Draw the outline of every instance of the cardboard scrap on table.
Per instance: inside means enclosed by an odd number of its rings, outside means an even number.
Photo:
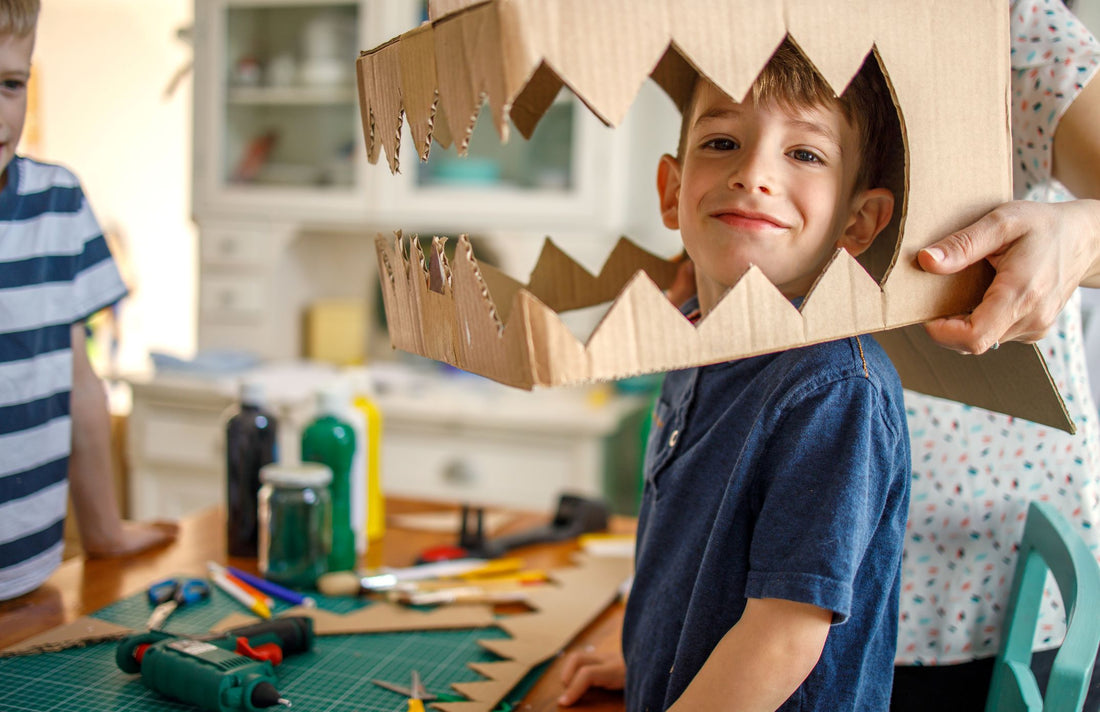
[[[1011,198],[1011,146],[1008,113],[1008,17],[1001,0],[948,3],[743,0],[554,2],[542,0],[434,0],[429,22],[360,56],[356,63],[367,158],[376,163],[384,148],[392,171],[397,171],[402,122],[407,120],[419,156],[426,159],[433,137],[464,149],[484,101],[503,141],[509,120],[527,137],[565,85],[595,114],[610,126],[619,123],[648,76],[682,108],[698,75],[703,75],[733,97],[743,97],[777,45],[789,37],[839,94],[862,67],[887,85],[897,108],[895,175],[887,182],[899,200],[894,220],[859,261],[840,250],[797,309],[757,269],[752,267],[697,326],[688,322],[663,294],[674,267],[622,241],[599,276],[591,275],[549,243],[527,286],[476,261],[465,239],[449,264],[438,242],[425,259],[417,242],[380,236],[376,242],[384,303],[393,345],[519,387],[567,385],[718,362],[866,333],[888,332],[882,341],[908,388],[1074,431],[1039,351],[1033,345],[1007,344],[994,354],[966,357],[928,344],[913,325],[974,308],[992,277],[984,264],[950,277],[922,272],[916,252]],[[612,300],[614,304],[588,340],[582,344],[563,323],[558,312]]]
[[[452,684],[452,689],[470,699],[460,702],[434,703],[433,707],[449,712],[490,712],[533,669],[558,653],[617,598],[620,587],[633,571],[633,560],[624,558],[581,556],[576,559],[576,566],[548,571],[552,583],[528,589],[525,601],[533,612],[496,617],[491,607],[479,605],[441,606],[426,612],[385,602],[376,602],[351,614],[336,614],[320,610],[300,607],[284,611],[280,616],[308,616],[314,620],[314,630],[317,635],[336,635],[441,629],[497,627],[509,634],[510,638],[478,640],[478,644],[502,658],[498,661],[470,665],[487,680]],[[244,614],[234,614],[219,621],[211,630],[217,632],[257,622],[255,617]]]
[[[633,560],[620,558],[578,557],[576,567],[551,570],[549,574],[555,585],[533,587],[525,601],[535,610],[530,613],[511,615],[497,619],[496,625],[509,634],[510,638],[478,641],[481,646],[502,657],[502,661],[470,665],[474,669],[488,680],[452,684],[453,689],[469,698],[466,702],[436,703],[432,706],[447,712],[490,712],[533,669],[560,652],[618,597],[620,587],[633,571]]]
[[[478,628],[494,625],[495,621],[492,608],[488,606],[462,606],[440,607],[427,611],[413,609],[378,600],[370,605],[347,614],[338,614],[314,608],[296,607],[279,613],[279,617],[304,616],[313,619],[315,635],[333,635]],[[211,628],[211,632],[220,632],[246,625],[257,623],[260,619],[249,614],[235,613],[222,619]]]
[[[119,640],[139,631],[102,620],[85,616],[70,623],[59,626],[0,650],[0,657],[8,657],[52,652],[104,642]]]

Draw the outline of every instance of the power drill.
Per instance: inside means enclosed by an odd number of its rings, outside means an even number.
[[[290,706],[290,702],[282,698],[275,686],[277,679],[273,666],[281,663],[283,656],[311,650],[314,637],[312,619],[305,617],[285,617],[235,629],[220,635],[201,638],[180,636],[160,631],[151,631],[131,636],[121,641],[116,651],[116,663],[125,673],[141,673],[143,684],[159,693],[213,712],[257,712],[277,705]]]

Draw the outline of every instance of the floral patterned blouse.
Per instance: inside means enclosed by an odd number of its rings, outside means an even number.
[[[1095,554],[1100,555],[1100,433],[1097,410],[1090,392],[1082,336],[1079,296],[1075,294],[1039,346],[1077,426],[1076,436],[1016,419],[908,392],[906,398],[912,444],[913,472],[911,504],[904,558],[897,663],[902,664],[946,664],[996,655],[1028,502],[1036,498],[1054,504],[1083,536]],[[1011,3],[1014,175],[1017,197],[1046,201],[1071,198],[1051,177],[1052,138],[1063,112],[1100,67],[1100,44],[1059,0],[1016,0]],[[1057,646],[1064,635],[1064,616],[1056,586],[1050,578],[1036,637],[1037,650]]]

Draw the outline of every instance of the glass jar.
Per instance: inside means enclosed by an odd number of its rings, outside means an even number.
[[[263,466],[260,471],[261,487],[258,498],[259,526],[259,570],[265,578],[290,588],[313,588],[318,577],[326,572],[327,559],[331,550],[332,512],[329,490],[332,474],[327,466],[318,463],[286,464],[274,463]]]

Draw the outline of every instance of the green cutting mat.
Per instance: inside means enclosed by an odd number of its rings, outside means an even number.
[[[312,652],[288,657],[278,669],[280,693],[292,702],[294,712],[404,712],[406,706],[404,697],[369,683],[376,678],[407,684],[413,669],[418,670],[428,691],[448,692],[450,683],[483,679],[467,663],[495,661],[499,658],[477,645],[475,640],[508,637],[496,627],[454,631],[433,631],[316,637]],[[0,711],[11,712],[58,710],[146,712],[197,709],[165,698],[144,687],[139,675],[124,674],[114,663],[115,643],[104,643],[92,646],[30,656],[0,659]],[[185,634],[201,634],[229,614],[243,610],[232,598],[215,588],[209,601],[176,610],[169,618],[164,630]],[[97,618],[136,628],[142,628],[152,609],[143,592],[92,614]],[[318,607],[335,612],[349,612],[366,604],[357,599],[317,597]],[[520,683],[510,699],[518,698],[536,682],[537,673]],[[276,604],[276,613],[289,607],[284,604]]]

